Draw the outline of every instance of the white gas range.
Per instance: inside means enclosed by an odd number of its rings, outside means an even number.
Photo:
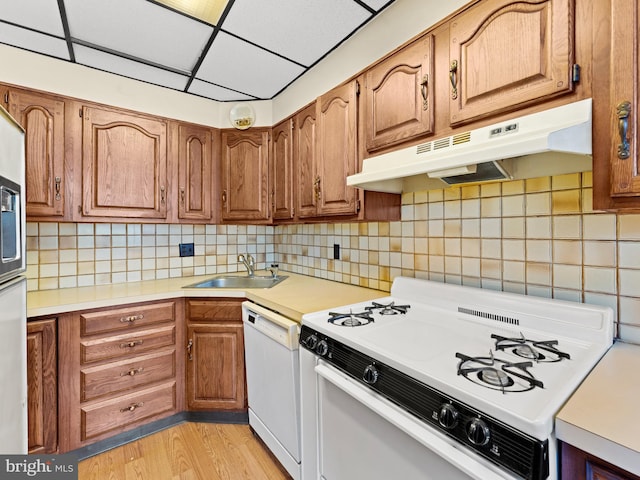
[[[409,478],[543,479],[557,477],[556,443],[554,433],[554,415],[613,343],[613,311],[607,308],[400,277],[395,280],[389,297],[303,316],[300,340],[301,352],[303,478],[334,480],[353,478]]]

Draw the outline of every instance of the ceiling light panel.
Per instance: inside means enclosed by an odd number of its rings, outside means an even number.
[[[0,42],[9,45],[54,57],[66,60],[70,59],[66,41],[11,25],[0,23]]]
[[[117,52],[188,73],[196,63],[212,33],[213,28],[200,22],[175,13],[165,8],[145,0],[65,0],[70,33],[73,38]]]
[[[347,0],[262,0],[236,0],[223,24],[223,29],[306,66],[310,66],[335,46],[370,17],[371,13],[354,1]]]
[[[74,50],[77,63],[150,83],[174,89],[180,90],[184,89],[188,80],[187,76],[181,75],[133,61],[97,50],[79,45],[75,45]]]
[[[254,96],[261,99],[268,99],[272,97],[303,72],[304,68],[220,31],[197,73],[197,78]]]
[[[154,0],[157,2],[196,18],[197,18],[212,25],[216,25],[228,2],[228,0]]]
[[[20,1],[3,1],[0,11],[0,19],[9,22],[42,32],[61,37],[65,37],[57,1],[55,0],[22,0]]]
[[[250,96],[196,79],[192,83],[188,89],[189,93],[220,101],[232,101],[251,100],[255,100],[255,98]]]

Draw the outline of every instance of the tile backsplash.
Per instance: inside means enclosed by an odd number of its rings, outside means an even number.
[[[29,289],[49,289],[238,271],[237,254],[247,252],[256,256],[260,268],[275,261],[285,270],[388,291],[394,277],[402,275],[560,299],[611,306],[616,313],[618,337],[640,344],[640,215],[621,215],[591,211],[591,172],[518,181],[459,187],[403,194],[402,221],[387,222],[313,224],[276,226],[29,223],[27,227],[27,250]],[[178,243],[195,243],[195,257],[178,257]],[[340,259],[333,259],[334,244],[340,245]]]

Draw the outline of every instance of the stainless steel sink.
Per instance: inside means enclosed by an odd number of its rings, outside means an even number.
[[[247,276],[228,276],[220,275],[197,283],[185,286],[182,288],[271,288],[289,277],[280,275],[276,277],[270,276],[255,276],[251,277]]]

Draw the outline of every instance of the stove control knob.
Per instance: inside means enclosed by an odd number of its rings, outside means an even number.
[[[446,403],[441,406],[438,418],[439,424],[446,429],[450,430],[454,428],[457,424],[459,415],[457,410],[452,404]]]
[[[367,384],[372,385],[377,382],[379,376],[379,372],[377,368],[374,364],[369,364],[364,370],[363,375],[363,379]]]
[[[326,340],[320,340],[315,348],[316,353],[321,356],[325,356],[328,352],[329,348],[328,344]]]
[[[484,446],[489,442],[490,438],[490,432],[489,428],[486,423],[482,420],[478,418],[473,418],[469,423],[467,427],[467,437],[471,443],[477,446]]]
[[[306,338],[304,342],[305,346],[314,351],[318,343],[318,337],[314,334],[313,334]]]

